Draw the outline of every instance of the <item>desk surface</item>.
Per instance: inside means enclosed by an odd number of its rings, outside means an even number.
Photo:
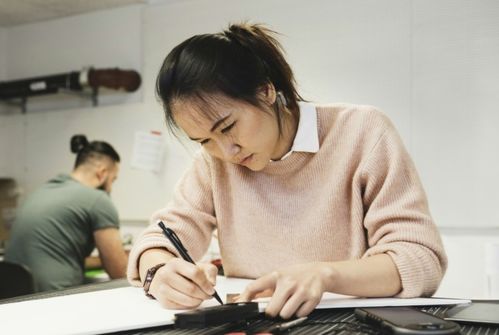
[[[330,309],[328,310],[315,310],[309,317],[309,324],[293,329],[286,333],[290,335],[327,334],[342,334],[376,335],[379,334],[356,320],[352,309]],[[137,330],[117,332],[112,334],[119,335],[185,335],[189,334],[200,335],[213,335],[224,334],[230,331],[243,330],[249,331],[268,327],[274,323],[263,318],[257,319],[248,326],[239,326],[239,328],[230,328],[226,326],[213,327],[209,329],[191,330],[180,330],[176,329],[172,326],[167,326]],[[122,279],[99,283],[84,285],[64,290],[33,294],[15,298],[0,300],[0,304],[53,297],[71,294],[82,293],[128,286],[127,280]],[[489,335],[499,335],[499,326],[496,327],[461,324],[461,334],[472,335],[486,334]],[[430,306],[422,308],[422,310],[438,315],[442,315],[450,306],[440,306],[434,307]]]

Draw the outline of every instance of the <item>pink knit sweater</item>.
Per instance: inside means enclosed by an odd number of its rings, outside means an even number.
[[[177,185],[174,199],[167,208],[159,211],[153,216],[153,224],[146,229],[134,246],[130,254],[128,278],[132,284],[139,285],[138,258],[148,248],[163,247],[176,254],[155,223],[161,219],[177,233],[195,260],[201,258],[207,250],[214,229],[218,230],[218,239],[226,276],[255,278],[281,267],[297,263],[357,259],[383,253],[390,255],[397,266],[402,282],[401,298],[433,294],[441,281],[447,265],[447,260],[438,231],[430,216],[425,194],[412,161],[405,149],[397,132],[389,120],[380,112],[369,106],[336,104],[316,107],[320,150],[316,153],[293,152],[286,160],[271,162],[263,171],[254,172],[242,166],[226,163],[211,157],[202,149],[196,156],[193,164]]]

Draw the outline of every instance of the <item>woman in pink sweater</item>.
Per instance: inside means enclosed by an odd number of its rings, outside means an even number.
[[[425,195],[414,166],[397,132],[387,117],[373,107],[347,104],[315,105],[304,102],[297,92],[292,72],[272,32],[258,25],[239,24],[220,33],[194,36],[175,47],[165,59],[157,79],[157,92],[163,103],[167,122],[171,130],[181,129],[190,139],[201,144],[192,166],[178,183],[174,198],[168,206],[155,214],[152,223],[135,244],[130,256],[128,278],[133,285],[143,285],[148,271],[147,292],[167,308],[194,308],[214,293],[216,268],[210,264],[191,264],[181,259],[157,226],[159,219],[175,231],[195,260],[199,260],[207,250],[213,231],[217,231],[225,275],[256,279],[241,295],[240,300],[250,300],[262,291],[273,294],[266,311],[270,316],[292,317],[306,315],[314,309],[324,292],[370,297],[400,296],[411,297],[433,294],[441,281],[447,261],[440,237],[430,215]]]

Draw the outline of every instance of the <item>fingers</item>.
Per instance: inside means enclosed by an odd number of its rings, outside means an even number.
[[[183,292],[189,296],[195,298],[203,300],[210,299],[211,295],[208,294],[201,289],[200,289],[198,285],[192,281],[181,275],[169,275],[165,278],[168,278],[167,282],[169,286],[179,292]]]
[[[286,319],[290,318],[295,315],[298,317],[306,316],[306,315],[310,314],[319,303],[321,299],[322,294],[315,294],[311,291],[309,291],[304,288],[299,288],[293,292],[291,296],[288,300],[284,302],[283,306],[278,313],[281,318]],[[276,311],[271,311],[274,313]]]
[[[164,307],[177,309],[182,308],[193,308],[199,306],[203,300],[211,299],[214,292],[214,282],[217,275],[213,275],[213,270],[208,266],[198,266],[177,258],[171,260],[164,266],[158,270],[151,284],[150,292]]]
[[[289,285],[277,285],[277,286],[273,295],[265,310],[266,314],[271,317],[276,317],[280,312],[283,308],[286,303],[291,299],[292,301],[297,300],[297,297],[293,295],[294,288]],[[290,311],[291,312],[290,317],[296,309],[296,308]],[[301,304],[301,301],[296,302]],[[290,307],[288,305],[288,310]]]
[[[319,304],[320,300],[320,299],[316,300],[310,300],[301,305],[301,306],[297,311],[295,314],[297,317],[301,317],[309,315],[316,307]]]
[[[198,267],[202,268],[205,273],[206,276],[210,283],[214,286],[216,285],[216,277],[218,273],[218,268],[214,265],[210,263],[200,263],[199,262]]]
[[[250,283],[237,299],[238,302],[242,302],[249,301],[253,300],[258,294],[264,292],[274,291],[276,285],[277,277],[277,273],[271,273],[261,277]]]
[[[175,261],[171,261],[172,265],[172,270],[177,273],[193,282],[196,285],[205,293],[210,296],[215,293],[214,286],[207,277],[205,271],[200,267],[180,259],[175,259]]]
[[[158,299],[163,306],[167,308],[183,309],[188,308],[188,309],[197,307],[202,303],[203,299],[198,299],[176,290],[167,284],[161,285],[161,291],[160,295],[163,299]]]
[[[286,276],[280,275],[277,271],[260,278],[249,284],[243,293],[238,297],[237,302],[250,301],[264,293],[274,292],[265,310],[266,314],[271,317],[275,317],[279,315],[282,319],[287,319],[295,315],[301,317],[309,314],[317,305],[320,301],[322,296],[323,290],[316,285],[312,285],[308,282],[301,282],[290,276]]]

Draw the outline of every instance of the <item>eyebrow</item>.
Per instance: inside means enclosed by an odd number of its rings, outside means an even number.
[[[220,119],[215,122],[210,130],[210,132],[212,132],[216,130],[223,122],[231,116],[231,114],[228,115]],[[195,141],[199,141],[200,139],[201,138],[196,138],[188,137],[192,140]]]

